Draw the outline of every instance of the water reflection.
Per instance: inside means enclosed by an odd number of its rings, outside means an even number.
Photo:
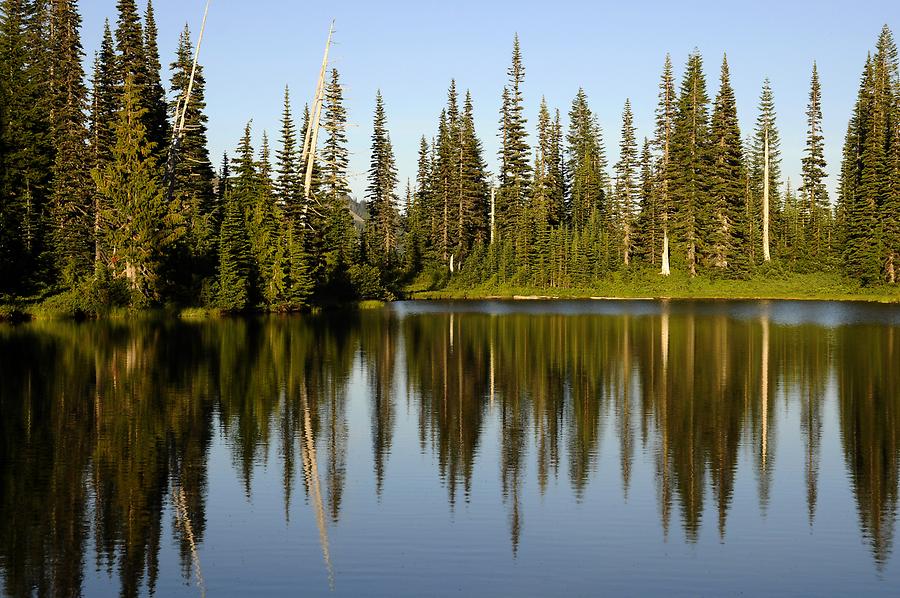
[[[253,499],[255,471],[271,461],[281,472],[284,521],[289,521],[296,492],[308,503],[318,531],[323,565],[332,588],[336,578],[330,533],[340,525],[349,481],[364,472],[347,470],[350,438],[367,438],[371,445],[371,471],[378,500],[401,472],[390,465],[399,435],[414,435],[422,455],[432,455],[451,511],[472,501],[476,470],[495,472],[497,498],[504,506],[513,558],[522,550],[530,487],[542,495],[558,484],[566,485],[575,504],[595,485],[617,483],[624,502],[632,499],[641,475],[651,474],[663,537],[695,544],[707,525],[725,542],[740,467],[753,467],[757,508],[764,516],[772,499],[779,462],[779,426],[800,426],[789,434],[801,440],[808,526],[815,529],[828,398],[833,395],[843,456],[864,539],[879,571],[890,561],[897,506],[900,445],[900,356],[897,315],[889,308],[845,306],[818,319],[798,304],[654,304],[588,307],[490,304],[485,310],[432,304],[318,317],[211,322],[45,323],[0,328],[0,573],[6,595],[80,595],[90,569],[106,570],[124,597],[155,592],[160,578],[177,574],[161,569],[160,551],[171,541],[177,546],[181,579],[205,594],[203,548],[208,536],[208,481],[211,452],[218,437],[227,447],[247,501]],[[602,479],[598,471],[603,452],[616,461],[619,480]],[[367,413],[357,417],[348,398],[355,389],[364,393]],[[362,387],[354,388],[355,370],[363,371]]]

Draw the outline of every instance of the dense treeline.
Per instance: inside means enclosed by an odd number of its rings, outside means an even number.
[[[755,129],[746,137],[740,129],[727,59],[723,56],[717,86],[708,85],[702,56],[696,51],[688,57],[680,85],[667,55],[660,81],[655,131],[640,140],[629,100],[624,101],[619,160],[610,166],[601,129],[583,89],[575,95],[565,125],[560,111],[542,101],[531,141],[524,106],[525,66],[517,37],[501,98],[499,172],[490,174],[474,121],[473,98],[452,83],[434,135],[421,140],[416,180],[401,199],[384,98],[377,93],[365,204],[352,200],[348,181],[347,114],[338,70],[329,71],[321,119],[322,138],[308,173],[303,149],[311,116],[308,106],[298,123],[286,88],[282,122],[274,153],[265,134],[257,151],[250,120],[234,152],[215,173],[207,150],[204,70],[198,65],[190,101],[184,106],[194,58],[190,31],[185,28],[170,68],[169,94],[163,86],[153,7],[149,0],[142,17],[134,0],[118,0],[116,24],[107,23],[89,82],[83,69],[77,0],[3,0],[0,6],[0,166],[0,293],[13,296],[51,297],[77,311],[94,312],[115,304],[143,307],[165,303],[200,304],[235,312],[250,308],[291,311],[316,303],[365,297],[391,297],[416,278],[432,287],[448,284],[550,288],[595,288],[614,277],[642,272],[731,279],[785,272],[838,271],[865,285],[896,283],[900,257],[900,76],[896,43],[886,25],[865,64],[857,104],[848,125],[836,203],[827,195],[820,85],[815,63],[811,75],[802,180],[796,188],[783,179],[774,95],[767,79],[762,85]],[[175,152],[171,151],[176,117],[183,108],[185,125]]]

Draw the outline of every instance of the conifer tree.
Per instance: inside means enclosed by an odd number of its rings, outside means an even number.
[[[226,193],[224,218],[220,230],[219,245],[218,293],[217,302],[219,308],[229,312],[238,312],[248,308],[250,300],[250,252],[244,210],[239,200],[230,192]]]
[[[527,142],[526,121],[524,113],[522,86],[524,82],[525,71],[522,59],[518,35],[514,39],[511,65],[508,71],[508,84],[504,88],[501,115],[500,177],[497,201],[497,214],[498,230],[509,234],[516,225],[519,209],[525,205],[529,195],[531,167],[529,161],[530,150]]]
[[[276,152],[277,162],[277,176],[275,190],[280,204],[290,218],[299,221],[301,214],[302,188],[297,142],[297,134],[291,111],[289,88],[286,85],[285,89],[280,142],[281,149]]]
[[[642,149],[640,161],[640,208],[635,231],[635,256],[642,262],[656,267],[660,262],[662,250],[662,228],[663,220],[660,214],[659,192],[655,183],[655,175],[650,141],[645,137]]]
[[[757,243],[762,247],[763,261],[769,261],[771,255],[773,225],[780,210],[778,191],[781,187],[781,166],[780,137],[776,122],[776,113],[769,78],[764,81],[759,103],[758,115],[750,149],[750,162],[749,171],[753,208],[748,211],[751,219],[748,225],[759,219],[763,226],[758,239],[754,234],[748,237],[751,254],[755,254]]]
[[[285,249],[279,237],[282,220],[281,213],[276,207],[272,176],[271,154],[267,133],[263,132],[259,163],[257,162],[258,180],[254,187],[253,208],[250,217],[248,229],[255,266],[259,279],[261,297],[270,308],[280,305],[285,297],[287,273],[289,269],[285,267]]]
[[[339,296],[345,295],[350,291],[346,271],[352,263],[356,249],[356,233],[348,205],[350,191],[347,175],[349,156],[346,133],[347,115],[343,102],[343,91],[338,70],[332,68],[330,80],[326,86],[324,119],[323,126],[326,136],[322,152],[321,187],[321,201],[317,208],[323,216],[323,222],[314,228],[320,236],[323,255],[323,282],[330,290],[331,294]]]
[[[825,171],[826,165],[824,154],[824,139],[822,131],[821,91],[816,64],[814,62],[812,71],[811,84],[807,114],[807,134],[805,154],[802,160],[803,185],[800,190],[806,201],[803,211],[805,224],[808,234],[807,255],[821,264],[828,244],[827,233],[827,224],[830,214],[829,202],[824,180],[827,176]]]
[[[659,161],[656,169],[659,180],[659,215],[661,219],[662,242],[660,252],[661,275],[670,276],[670,245],[674,213],[674,205],[671,198],[671,191],[674,185],[674,177],[676,173],[670,166],[672,145],[677,108],[674,76],[670,56],[666,54],[663,72],[659,86],[659,97],[656,112],[656,130],[654,144],[659,154]]]
[[[185,109],[184,103],[193,67],[193,55],[190,30],[186,25],[180,36],[175,58],[170,66],[172,73],[170,83],[174,98],[168,107],[169,113],[174,121],[179,110],[184,112],[184,128],[178,150],[178,158],[174,164],[173,197],[185,219],[186,233],[183,239],[184,251],[178,254],[181,269],[188,268],[195,278],[194,283],[214,275],[218,243],[218,233],[216,224],[221,215],[216,213],[217,204],[215,191],[213,187],[214,174],[207,147],[207,123],[205,93],[205,81],[202,64],[197,63],[190,101]]]
[[[704,219],[709,217],[708,185],[711,179],[710,170],[708,99],[700,54],[696,52],[689,56],[674,119],[670,149],[671,154],[668,166],[671,198],[673,206],[674,247],[678,252],[679,261],[685,265],[692,277],[697,275],[704,246],[703,241]]]
[[[380,90],[376,94],[370,164],[366,194],[369,217],[366,239],[366,255],[371,262],[384,270],[392,268],[393,258],[398,245],[397,230],[398,216],[396,206],[397,169],[387,126],[383,100]]]
[[[711,182],[709,190],[714,219],[707,222],[708,255],[712,266],[733,276],[742,277],[749,275],[748,250],[746,236],[746,199],[742,144],[738,121],[735,97],[731,87],[727,58],[723,57],[719,91],[716,98],[710,126],[711,170]]]
[[[52,93],[52,131],[55,155],[51,204],[52,208],[52,234],[57,267],[65,284],[72,285],[77,279],[90,271],[93,257],[93,244],[94,208],[92,198],[93,191],[87,152],[88,131],[85,115],[87,96],[81,59],[83,54],[80,38],[81,18],[74,0],[59,0],[52,5],[51,47],[54,66],[51,79]]]
[[[587,97],[583,89],[579,89],[569,113],[569,131],[567,136],[566,185],[569,195],[567,203],[569,219],[575,228],[583,228],[595,211],[605,210],[604,197],[607,184],[607,163],[599,125],[588,104]]]
[[[100,169],[94,170],[93,175],[99,191],[104,197],[105,212],[103,216],[107,264],[115,276],[127,279],[132,292],[132,303],[137,307],[146,307],[160,300],[164,282],[160,277],[161,264],[166,248],[174,242],[182,231],[180,218],[170,210],[161,187],[152,147],[148,140],[143,122],[146,110],[140,106],[139,91],[134,83],[134,77],[129,74],[125,84],[122,106],[114,132],[116,141],[110,161]]]
[[[633,122],[630,100],[626,99],[623,111],[622,133],[620,144],[620,157],[615,167],[616,177],[615,195],[618,213],[615,219],[618,231],[621,236],[620,249],[623,262],[625,266],[630,265],[634,242],[634,230],[635,211],[639,194],[639,188],[637,180],[638,158],[638,152],[636,140],[636,129]]]
[[[161,65],[158,47],[158,34],[153,7],[152,0],[147,0],[145,18],[143,51],[146,73],[146,87],[142,90],[144,104],[147,109],[146,123],[149,141],[155,145],[155,156],[158,163],[162,164],[168,149],[168,136],[169,128],[167,116],[168,107],[163,86],[161,80]]]
[[[40,260],[47,242],[48,206],[52,182],[52,168],[55,157],[51,118],[53,95],[49,77],[51,71],[50,16],[48,3],[23,0],[3,0],[0,27],[0,63],[4,70],[0,83],[0,149],[2,162],[0,170],[0,220],[4,233],[0,239],[0,289],[22,289],[45,275],[47,264]]]
[[[116,87],[116,62],[115,47],[109,21],[106,19],[100,50],[96,56],[92,86],[91,109],[91,132],[92,158],[95,162],[95,167],[110,159],[114,142],[112,138],[112,132],[116,122],[119,105],[119,100]]]
[[[460,178],[458,232],[458,252],[460,260],[464,260],[476,246],[486,244],[490,238],[487,224],[489,205],[489,186],[487,178],[487,170],[483,157],[481,142],[476,133],[474,119],[474,109],[471,93],[466,91],[459,128],[460,146]]]
[[[141,104],[146,108],[146,87],[148,79],[147,61],[145,55],[145,41],[138,11],[135,0],[117,0],[117,6],[118,16],[115,33],[117,56],[117,83],[121,92],[128,77],[132,77],[134,86],[139,92],[141,99]]]

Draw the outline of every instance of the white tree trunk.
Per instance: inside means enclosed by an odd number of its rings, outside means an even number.
[[[770,236],[769,232],[770,220],[770,196],[769,169],[769,136],[767,127],[765,131],[764,148],[764,168],[763,203],[762,207],[763,217],[763,247],[764,261],[768,263],[771,259],[770,250]]]
[[[496,234],[496,191],[492,186],[491,191],[491,202],[490,225],[491,228],[490,233],[490,243],[494,245]]]
[[[664,276],[669,276],[671,272],[670,270],[669,253],[670,253],[669,246],[669,241],[668,230],[667,227],[664,231],[663,247],[662,256],[662,265],[661,274]]]

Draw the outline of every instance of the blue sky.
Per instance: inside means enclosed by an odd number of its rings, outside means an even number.
[[[473,94],[477,129],[491,170],[496,172],[497,132],[500,102],[514,34],[519,33],[526,70],[524,90],[529,127],[533,127],[542,95],[565,116],[578,87],[584,87],[602,126],[611,165],[617,157],[622,106],[630,97],[640,138],[651,133],[660,73],[666,52],[671,54],[679,79],[688,53],[696,47],[702,52],[710,95],[715,96],[722,54],[727,53],[744,136],[752,130],[761,83],[767,75],[772,81],[782,138],[783,170],[797,187],[805,135],[805,114],[812,63],[817,60],[823,91],[824,128],[830,190],[836,185],[842,142],[865,58],[885,22],[900,35],[900,12],[895,1],[748,2],[696,1],[666,2],[470,1],[296,2],[292,0],[213,0],[201,60],[206,72],[210,151],[217,168],[224,151],[232,152],[248,119],[253,119],[257,145],[264,129],[276,145],[284,85],[290,85],[296,114],[312,96],[329,23],[333,17],[337,23],[331,63],[341,71],[350,119],[351,185],[357,198],[364,192],[375,91],[382,89],[403,187],[414,174],[419,136],[433,137],[450,79]],[[188,21],[196,37],[205,0],[154,0],[163,64],[171,63],[180,30]],[[115,22],[115,0],[86,0],[81,3],[84,47],[90,62],[101,38],[104,17]]]

